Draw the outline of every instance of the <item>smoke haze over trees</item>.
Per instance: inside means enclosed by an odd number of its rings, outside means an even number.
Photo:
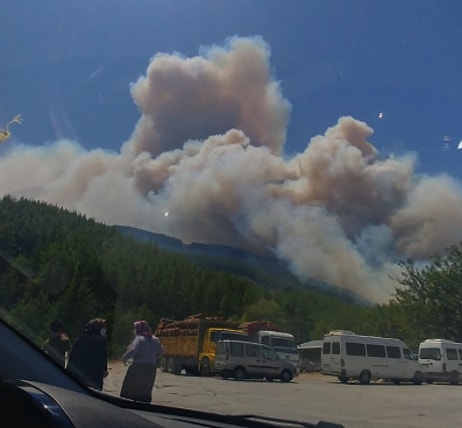
[[[82,213],[104,223],[133,226],[173,236],[185,242],[198,242],[228,245],[264,254],[270,252],[289,264],[293,272],[301,279],[312,278],[349,290],[375,302],[387,302],[393,295],[396,284],[389,276],[398,276],[401,269],[395,262],[407,258],[423,261],[462,240],[462,194],[460,183],[447,176],[419,176],[414,173],[414,155],[382,157],[372,143],[374,131],[368,124],[349,116],[339,118],[323,135],[313,136],[302,152],[289,157],[284,150],[291,107],[271,70],[270,47],[260,38],[232,38],[223,46],[204,48],[200,56],[185,58],[178,54],[159,53],[153,57],[145,72],[131,87],[131,95],[141,114],[131,136],[118,151],[85,150],[74,141],[60,140],[46,146],[12,145],[0,159],[0,194],[37,199]]]

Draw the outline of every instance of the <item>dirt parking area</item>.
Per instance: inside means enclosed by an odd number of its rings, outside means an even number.
[[[442,384],[422,385],[418,386],[411,384],[394,385],[390,383],[378,382],[365,386],[357,383],[341,384],[334,378],[315,373],[302,374],[290,383],[272,382],[256,380],[243,381],[225,380],[216,377],[206,378],[182,375],[171,375],[159,371],[153,393],[153,401],[157,404],[190,408],[229,414],[256,414],[314,422],[326,420],[343,424],[346,428],[425,427],[432,428],[440,426],[453,427],[462,426],[462,385],[456,386]],[[126,367],[121,362],[110,362],[109,376],[105,380],[104,391],[115,395],[119,393]]]

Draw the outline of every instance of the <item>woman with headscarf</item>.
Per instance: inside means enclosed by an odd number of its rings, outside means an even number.
[[[102,390],[103,386],[103,379],[108,375],[107,366],[107,348],[105,336],[107,329],[107,323],[105,319],[97,318],[88,322],[72,348],[67,367],[69,371],[86,383],[90,387]]]
[[[122,358],[126,366],[130,360],[132,362],[129,366],[122,385],[120,396],[137,401],[147,402],[151,402],[152,398],[152,391],[156,376],[157,366],[157,362],[160,358],[164,350],[162,345],[158,339],[153,334],[150,326],[146,321],[143,320],[134,322],[134,331],[135,337],[128,347]]]

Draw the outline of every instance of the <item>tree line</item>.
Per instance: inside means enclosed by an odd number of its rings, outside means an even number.
[[[131,337],[133,320],[146,318],[154,328],[160,318],[181,319],[196,312],[241,321],[268,319],[295,335],[298,343],[319,338],[332,329],[346,329],[362,334],[399,337],[415,349],[420,340],[430,337],[441,337],[462,341],[462,250],[460,246],[451,247],[445,255],[436,257],[421,269],[410,260],[402,263],[404,276],[397,280],[397,295],[388,304],[369,306],[346,302],[338,297],[283,282],[269,287],[265,283],[227,272],[204,268],[192,259],[161,249],[153,243],[137,241],[117,231],[115,227],[102,224],[81,214],[42,202],[6,196],[0,200],[0,295],[1,313],[39,345],[46,336],[49,323],[55,318],[62,318],[71,337],[76,338],[86,321],[96,317],[106,318],[110,327],[108,333],[109,350],[113,358],[119,357]]]

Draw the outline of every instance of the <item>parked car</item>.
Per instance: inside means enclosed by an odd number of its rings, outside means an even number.
[[[224,340],[217,343],[215,359],[215,368],[217,373],[224,378],[232,377],[237,380],[252,379],[266,379],[271,382],[274,379],[279,379],[283,382],[289,382],[299,374],[296,368],[291,362],[280,358],[274,350],[266,345],[234,340]]]

